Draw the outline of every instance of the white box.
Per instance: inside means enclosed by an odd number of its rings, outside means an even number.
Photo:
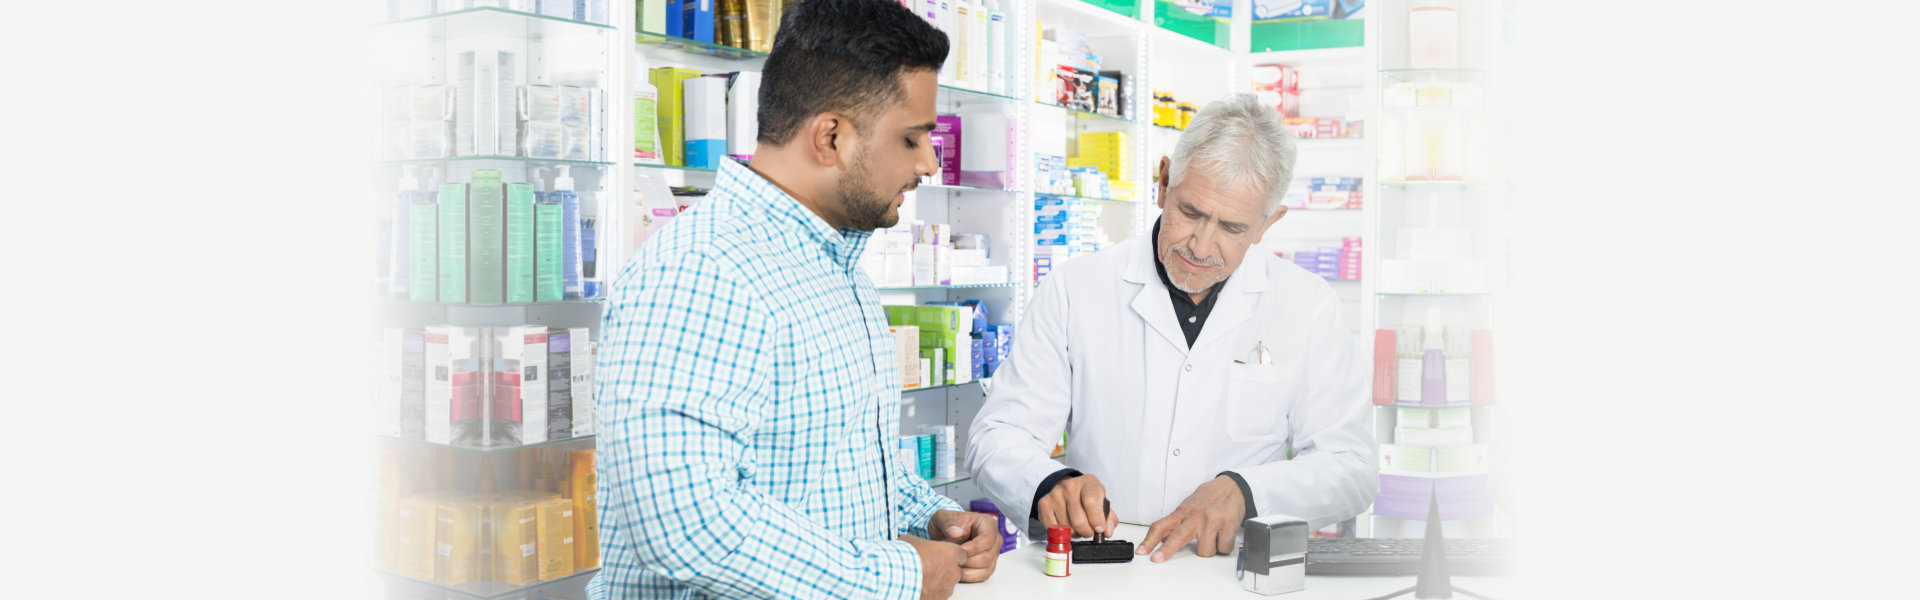
[[[1449,428],[1431,429],[1395,427],[1393,444],[1424,448],[1442,448],[1472,445],[1474,442],[1472,428]]]
[[[547,441],[548,400],[547,391],[548,364],[547,351],[547,328],[535,324],[496,329],[495,342],[500,346],[496,369],[507,375],[503,379],[515,382],[518,399],[503,404],[496,399],[496,410],[517,406],[519,427],[518,442],[523,444]]]
[[[953,267],[951,271],[951,277],[952,285],[985,285],[1009,283],[1010,271],[1006,265],[999,266]]]
[[[931,285],[952,285],[951,265],[951,248],[943,245],[923,244],[914,244],[913,249],[913,270],[912,285],[920,286]]]
[[[426,327],[425,340],[426,355],[425,438],[428,443],[451,444],[456,438],[465,438],[456,428],[464,429],[479,418],[477,406],[468,406],[478,388],[475,354],[477,328],[437,325]]]
[[[572,394],[572,431],[574,437],[594,435],[596,431],[595,400],[595,361],[596,347],[589,328],[569,328],[571,350],[570,360],[572,369],[570,385]]]
[[[963,249],[955,248],[951,254],[951,266],[956,268],[961,267],[981,267],[988,266],[987,251],[983,249]]]

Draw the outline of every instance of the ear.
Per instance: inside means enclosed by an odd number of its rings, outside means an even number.
[[[809,155],[822,167],[834,168],[842,166],[841,150],[848,140],[843,137],[849,131],[849,123],[837,113],[824,112],[814,116],[806,125],[803,131]]]
[[[1170,168],[1170,157],[1162,156],[1159,162],[1156,201],[1159,208],[1164,211],[1167,198],[1167,191],[1169,182]]]
[[[1275,212],[1268,220],[1266,224],[1266,228],[1270,228],[1288,213],[1288,208],[1283,204],[1278,206]]]

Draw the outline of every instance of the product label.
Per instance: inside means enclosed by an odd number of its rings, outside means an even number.
[[[1045,575],[1060,577],[1064,577],[1069,575],[1068,567],[1070,555],[1065,553],[1052,553],[1046,553]]]

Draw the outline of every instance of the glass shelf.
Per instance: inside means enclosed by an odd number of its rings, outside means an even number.
[[[902,286],[877,287],[877,291],[903,291],[936,290],[977,289],[1006,288],[1013,288],[1016,284],[1010,282],[1006,283],[980,284],[948,285]]]
[[[1015,96],[996,94],[987,91],[964,88],[942,84],[939,87],[941,104],[951,101],[959,101],[964,104],[966,99],[972,98],[997,102],[1018,102],[1023,99]]]
[[[1010,194],[1019,192],[1019,190],[1012,190],[982,186],[935,184],[923,184],[918,185],[918,189],[929,190],[954,191],[969,192],[974,191],[983,192],[1006,193]]]
[[[688,54],[743,61],[764,60],[768,54],[746,49],[737,48],[716,43],[698,41],[685,38],[640,32],[636,34],[637,43],[644,46],[675,50]]]
[[[516,585],[499,582],[476,582],[452,586],[430,581],[424,581],[377,568],[373,570],[394,579],[433,588],[466,597],[482,600],[492,600],[508,598],[539,587],[578,581],[591,576],[601,570],[597,568],[581,569],[570,575],[551,580],[535,582],[523,585]],[[417,594],[394,594],[398,596],[417,596]]]
[[[387,27],[415,23],[436,22],[443,23],[478,24],[480,29],[494,29],[504,26],[523,25],[529,29],[549,26],[582,27],[609,30],[615,29],[609,25],[494,7],[477,7],[376,23],[376,27]]]
[[[498,308],[509,308],[559,306],[582,304],[600,304],[606,301],[606,297],[594,297],[525,303],[479,304],[452,302],[417,301],[401,298],[377,298],[378,302],[401,304],[417,306],[437,306],[493,309]]]
[[[637,167],[652,169],[669,170],[696,173],[713,174],[717,173],[717,169],[709,169],[701,167],[693,167],[658,164],[633,163]]]
[[[1174,134],[1179,134],[1184,133],[1184,129],[1160,125],[1151,125],[1151,128],[1155,131]]]
[[[1486,180],[1381,180],[1380,185],[1388,187],[1404,187],[1408,188],[1431,187],[1437,188],[1454,187],[1469,187],[1487,184]]]
[[[985,380],[981,379],[975,379],[964,383],[950,384],[945,384],[912,388],[902,388],[900,391],[904,393],[917,392],[966,386],[979,383]]]
[[[1034,101],[1035,105],[1059,110],[1077,118],[1111,121],[1127,124],[1135,124],[1134,120],[1124,117],[1093,112],[1083,111],[1046,102]]]
[[[1376,295],[1385,296],[1412,297],[1444,297],[1459,296],[1463,297],[1484,296],[1491,296],[1492,292],[1422,292],[1418,293],[1408,292],[1376,292]]]
[[[971,476],[957,476],[950,478],[934,478],[926,480],[932,488],[936,489],[971,480]]]
[[[1069,194],[1039,193],[1035,193],[1035,197],[1043,197],[1069,199],[1074,199],[1088,201],[1094,201],[1110,203],[1129,204],[1140,204],[1144,202],[1136,200],[1122,200],[1118,199],[1077,196]]]
[[[508,162],[528,164],[549,165],[598,166],[612,166],[617,163],[602,161],[591,161],[560,159],[507,156],[459,156],[453,157],[381,160],[376,162],[383,164],[401,165],[451,163],[488,162]]]
[[[476,446],[432,443],[422,440],[401,438],[383,435],[375,435],[376,440],[425,448],[433,448],[448,449],[470,454],[495,454],[508,453],[527,449],[558,446],[583,442],[595,442],[595,435],[572,437],[528,444],[501,446]]]

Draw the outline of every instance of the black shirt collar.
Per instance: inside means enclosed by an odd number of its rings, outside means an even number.
[[[1171,281],[1159,254],[1158,235],[1160,231],[1160,223],[1157,219],[1152,230],[1151,250],[1155,255],[1153,261],[1157,273],[1169,293],[1176,317],[1190,348],[1195,343],[1223,288],[1225,281],[1215,284],[1202,301],[1195,303],[1189,294],[1179,289]]]

